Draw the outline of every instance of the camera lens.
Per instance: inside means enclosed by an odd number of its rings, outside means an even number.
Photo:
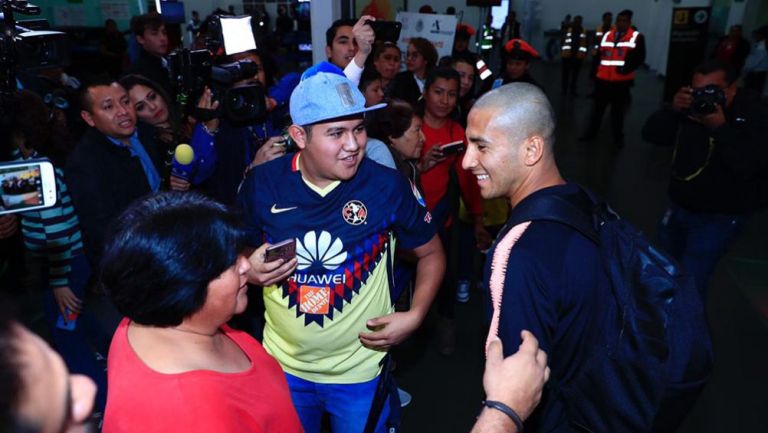
[[[713,102],[709,100],[703,100],[699,101],[695,101],[692,106],[694,112],[698,114],[704,114],[704,115],[713,113],[715,111],[715,107]]]
[[[243,95],[239,93],[235,92],[230,92],[229,97],[229,103],[228,105],[229,109],[235,111],[240,110],[247,104],[245,99]]]

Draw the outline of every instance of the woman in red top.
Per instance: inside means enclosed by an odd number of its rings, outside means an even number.
[[[463,152],[459,153],[444,154],[440,147],[450,143],[460,142],[462,147],[466,148],[466,140],[464,130],[451,116],[457,105],[460,78],[458,72],[450,68],[437,68],[429,76],[425,86],[422,130],[425,137],[425,142],[421,152],[421,180],[428,208],[435,214],[440,214],[440,208],[448,190],[451,170],[455,172],[461,194],[475,222],[475,231],[481,241],[487,237],[482,222],[482,201],[476,179],[470,172],[462,168]],[[450,225],[450,215],[446,216],[446,226]]]
[[[125,317],[114,335],[108,357],[108,395],[103,431],[107,433],[130,432],[206,432],[273,432],[300,433],[302,429],[291,400],[284,374],[276,361],[270,357],[255,339],[226,325],[233,315],[243,312],[247,304],[247,276],[250,266],[248,259],[241,255],[243,236],[236,219],[224,206],[195,193],[163,193],[137,202],[119,218],[117,229],[102,257],[102,282],[117,308]]]
[[[483,213],[482,200],[476,178],[472,173],[462,168],[463,153],[444,153],[441,147],[447,144],[460,142],[463,149],[467,147],[464,130],[459,123],[453,120],[452,115],[456,107],[460,89],[460,77],[457,71],[451,68],[438,68],[430,72],[426,81],[423,102],[423,123],[422,128],[425,138],[420,165],[421,173],[421,182],[427,206],[437,221],[445,221],[441,236],[446,252],[448,263],[446,274],[439,296],[439,310],[444,319],[440,327],[440,353],[447,355],[453,352],[455,346],[453,328],[455,288],[455,273],[457,266],[472,266],[471,263],[458,264],[457,253],[448,229],[452,222],[458,209],[458,197],[451,185],[457,185],[466,206],[473,219],[475,237],[478,248],[485,249],[490,246],[491,239],[483,224]]]

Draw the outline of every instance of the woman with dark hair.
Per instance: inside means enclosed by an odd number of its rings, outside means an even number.
[[[472,60],[467,56],[458,55],[451,58],[450,66],[459,73],[460,80],[459,95],[457,105],[456,118],[461,123],[462,127],[466,128],[467,122],[467,117],[470,110],[476,99],[474,90],[475,86],[476,68]]]
[[[432,43],[426,39],[422,38],[412,38],[409,43],[406,54],[406,60],[407,70],[397,74],[392,84],[392,90],[391,97],[404,100],[415,105],[425,90],[425,85],[427,76],[431,70],[435,68],[438,60],[438,55],[436,50]]]
[[[302,432],[301,424],[294,409],[282,369],[250,335],[225,325],[233,316],[243,312],[247,305],[247,275],[251,266],[244,253],[244,235],[237,218],[225,206],[196,193],[167,192],[152,196],[134,204],[118,218],[113,235],[106,247],[101,264],[100,282],[124,318],[114,335],[108,358],[109,395],[103,431],[107,433],[128,432]]]
[[[44,269],[45,275],[41,282],[44,295],[44,310],[54,345],[64,359],[69,369],[74,372],[88,375],[100,386],[96,406],[103,411],[106,398],[106,378],[102,366],[98,363],[92,346],[101,353],[106,353],[109,338],[105,335],[94,335],[84,332],[99,326],[84,326],[84,322],[96,323],[95,318],[83,308],[87,282],[92,272],[84,253],[79,221],[72,204],[62,168],[71,146],[71,142],[63,112],[47,106],[38,95],[26,90],[19,90],[14,96],[15,117],[11,132],[11,142],[14,149],[12,158],[20,162],[47,157],[55,167],[57,198],[55,206],[46,209],[21,212],[20,223],[24,245],[37,267]]]
[[[392,42],[377,42],[374,48],[373,56],[369,56],[372,60],[371,65],[367,65],[366,70],[371,66],[382,75],[382,86],[387,94],[392,89],[390,85],[400,70],[401,64],[401,53],[397,45]]]
[[[388,147],[394,159],[397,169],[410,180],[412,184],[421,190],[418,164],[425,138],[422,129],[422,121],[410,104],[404,101],[394,99],[389,101],[388,106],[373,113],[373,119],[367,127],[368,136],[384,142]]]
[[[476,178],[472,173],[462,168],[463,153],[447,155],[440,148],[446,144],[460,142],[466,149],[466,141],[464,129],[452,116],[455,110],[460,90],[460,75],[453,68],[437,68],[430,73],[426,80],[424,97],[421,106],[423,113],[423,123],[422,128],[425,138],[420,164],[422,185],[427,206],[435,219],[443,228],[440,235],[446,250],[447,263],[445,279],[438,295],[438,306],[442,319],[439,327],[440,335],[440,354],[449,355],[455,350],[454,323],[455,272],[458,265],[456,256],[457,248],[451,241],[458,240],[451,236],[450,228],[458,209],[460,193],[474,222],[473,226],[478,247],[484,249],[490,246],[490,237],[484,227],[482,202]]]
[[[216,156],[213,139],[219,124],[218,118],[202,122],[192,122],[187,119],[181,120],[172,101],[162,87],[142,75],[132,74],[121,78],[119,82],[128,92],[131,103],[135,109],[138,120],[151,125],[157,129],[158,142],[163,146],[162,153],[169,156],[166,160],[167,165],[172,165],[170,180],[170,188],[176,190],[187,190],[191,184],[198,184],[210,175],[216,161]],[[171,159],[178,144],[189,142],[193,150],[194,158],[191,163],[182,165]],[[219,101],[213,101],[211,90],[206,87],[198,102],[198,108],[215,110],[219,105]]]

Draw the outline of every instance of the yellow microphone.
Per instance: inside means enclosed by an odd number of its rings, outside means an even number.
[[[193,168],[192,164],[195,158],[194,151],[190,145],[186,144],[178,144],[174,151],[171,171],[171,175],[177,177],[187,180],[191,179]]]
[[[178,145],[175,149],[174,158],[179,164],[184,165],[189,165],[194,159],[194,151],[192,147],[188,144],[183,143]]]

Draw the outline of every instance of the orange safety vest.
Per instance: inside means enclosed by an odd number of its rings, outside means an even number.
[[[600,44],[600,62],[597,72],[597,78],[607,81],[613,81],[613,82],[634,80],[635,76],[634,71],[628,74],[620,74],[616,71],[619,67],[624,66],[628,53],[636,47],[636,41],[640,33],[631,28],[617,41],[615,40],[616,30],[612,29],[605,34]]]
[[[591,51],[591,55],[595,56],[599,52],[600,44],[606,32],[607,32],[614,28],[613,26],[605,27],[601,25],[596,28],[593,41],[595,41]]]
[[[578,40],[579,44],[577,48],[573,46],[575,32],[573,27],[568,27],[564,36],[561,48],[561,58],[570,58],[574,51],[578,50],[576,54],[577,58],[582,59],[587,55],[587,35],[583,26],[578,35],[579,39]]]

